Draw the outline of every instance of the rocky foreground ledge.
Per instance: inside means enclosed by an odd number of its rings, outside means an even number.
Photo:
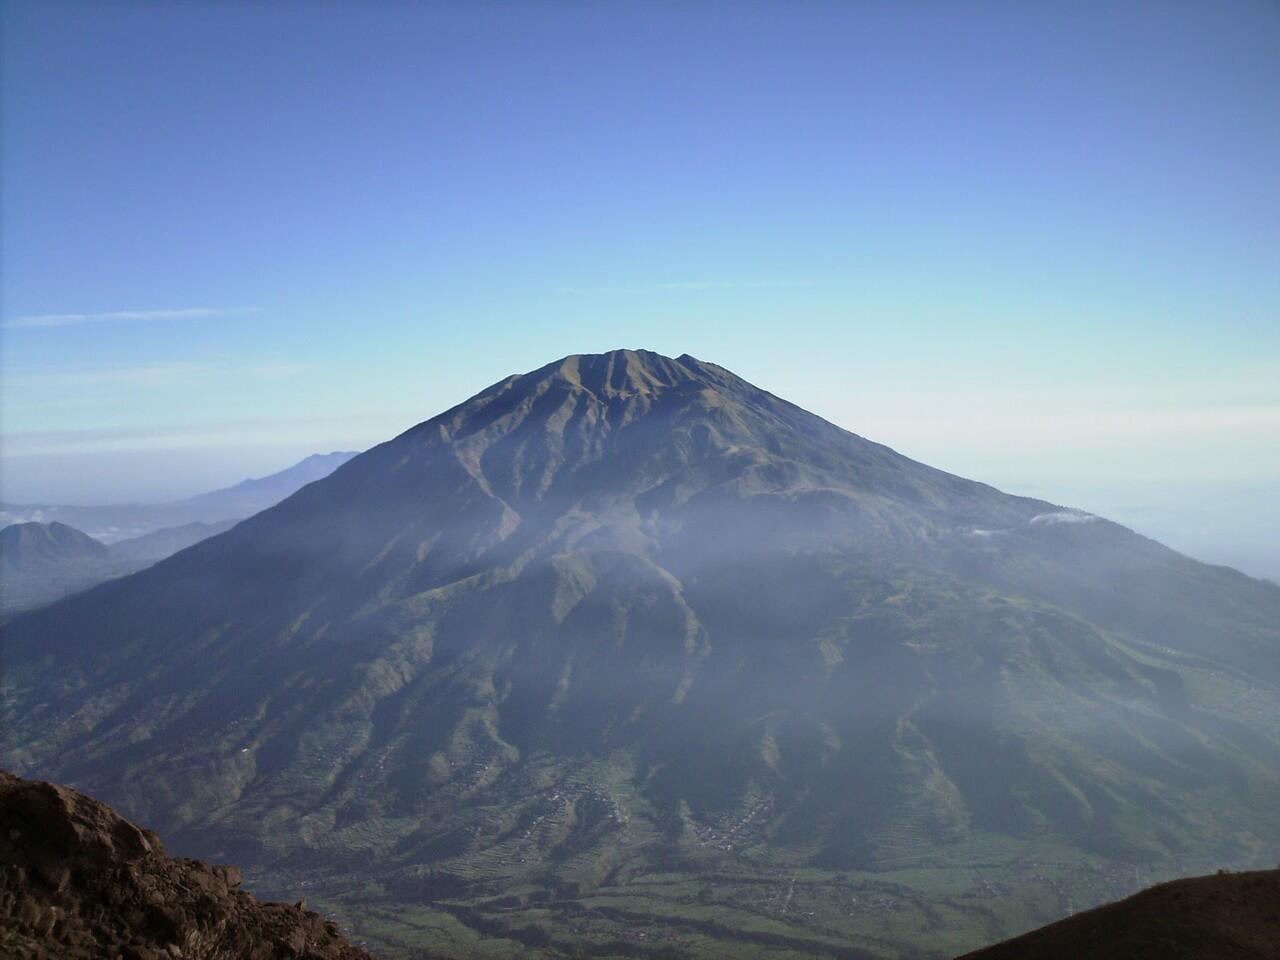
[[[335,924],[299,906],[261,902],[237,888],[241,879],[239,869],[168,857],[157,835],[122,818],[108,806],[73,790],[49,783],[24,780],[0,770],[0,956],[24,960],[70,960],[120,957],[132,960],[370,960],[370,955],[347,942]]]

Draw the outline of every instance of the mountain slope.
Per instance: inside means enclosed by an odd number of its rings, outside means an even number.
[[[147,570],[16,621],[5,631],[8,763],[89,787],[205,855],[248,862],[263,889],[283,894],[304,878],[336,903],[361,906],[385,942],[490,952],[477,939],[499,935],[552,953],[604,949],[625,932],[684,954],[712,954],[746,938],[764,952],[956,952],[1130,887],[1137,871],[1169,875],[1195,863],[1250,862],[1273,855],[1280,812],[1280,712],[1276,708],[1280,589],[1221,568],[1205,567],[1102,519],[998,491],[924,466],[821,420],[707,362],[621,351],[565,359],[500,384],[358,457],[274,507]],[[1034,881],[1010,882],[1049,855]]]
[[[1280,955],[1280,869],[1192,878],[1159,885],[1121,901],[1090,910],[1014,939],[966,955],[963,960],[1189,960],[1271,960]]]
[[[281,956],[308,960],[369,960],[369,955],[345,942],[334,924],[299,906],[259,902],[239,889],[240,871],[231,867],[215,867],[196,861],[169,858],[156,834],[129,823],[104,804],[55,784],[24,781],[0,770],[0,948],[5,956],[33,960],[72,960],[116,956],[158,960],[179,956],[196,960],[272,960]]]

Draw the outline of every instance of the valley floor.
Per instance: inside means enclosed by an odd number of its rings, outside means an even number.
[[[587,956],[602,957],[699,958],[745,957],[946,958],[1004,939],[1174,877],[1206,872],[1211,865],[1162,863],[1139,866],[1087,859],[1068,849],[1029,855],[1001,838],[952,850],[949,863],[868,871],[826,871],[766,864],[743,854],[706,855],[698,870],[641,872],[621,867],[616,878],[587,890],[561,878],[548,886],[505,879],[481,858],[450,873],[425,878],[418,896],[351,879],[272,876],[270,883],[287,882],[279,893],[304,891],[308,900],[349,930],[354,941],[385,957],[493,958]]]

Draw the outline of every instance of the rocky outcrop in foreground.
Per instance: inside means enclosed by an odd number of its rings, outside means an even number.
[[[1077,914],[1024,935],[965,955],[961,960],[1277,960],[1280,956],[1280,870],[1217,874],[1159,884],[1126,899]]]
[[[115,957],[142,960],[369,960],[369,955],[346,942],[335,924],[299,906],[261,902],[237,888],[241,878],[237,868],[168,857],[157,835],[122,818],[107,805],[63,786],[24,780],[0,770],[0,956],[24,960],[68,960]]]

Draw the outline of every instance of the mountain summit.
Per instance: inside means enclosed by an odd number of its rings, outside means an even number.
[[[1275,723],[1280,670],[1280,587],[1190,560],[1104,519],[948,475],[839,428],[703,360],[621,350],[564,359],[502,382],[350,461],[272,508],[153,567],[14,621],[5,630],[6,764],[90,789],[204,857],[249,863],[263,893],[292,897],[299,883],[343,909],[363,905],[352,926],[393,950],[480,951],[479,937],[503,937],[552,955],[614,951],[620,937],[675,954],[722,955],[744,938],[757,949],[859,956],[970,948],[1118,893],[1150,874],[1272,858],[1280,824],[1280,732]]]

